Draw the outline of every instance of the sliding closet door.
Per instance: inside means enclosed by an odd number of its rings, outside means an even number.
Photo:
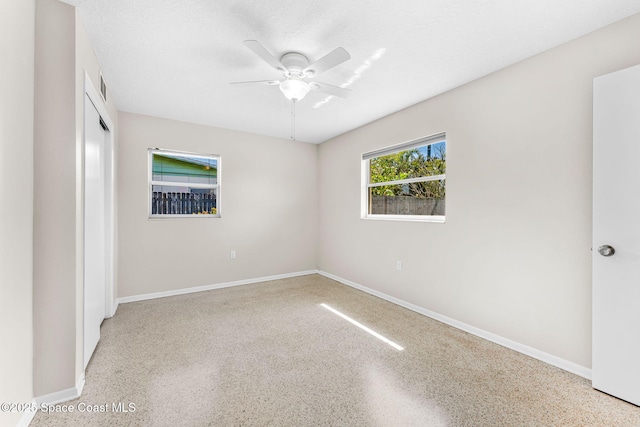
[[[100,339],[100,326],[105,317],[105,308],[107,265],[106,193],[105,168],[105,148],[107,144],[109,135],[105,125],[90,98],[85,94],[85,118],[84,123],[85,133],[84,216],[84,365],[85,369]]]

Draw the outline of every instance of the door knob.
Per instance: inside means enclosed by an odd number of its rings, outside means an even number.
[[[608,245],[603,245],[598,248],[598,252],[603,256],[607,257],[611,256],[615,254],[615,250],[612,246]]]

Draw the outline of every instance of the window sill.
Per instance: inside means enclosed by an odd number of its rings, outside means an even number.
[[[149,220],[155,220],[176,219],[199,218],[205,218],[214,219],[212,218],[220,219],[222,215],[199,214],[191,214],[189,215],[153,215],[148,217]]]
[[[360,219],[371,220],[393,221],[414,222],[445,223],[445,216],[436,216],[408,215],[365,215]]]

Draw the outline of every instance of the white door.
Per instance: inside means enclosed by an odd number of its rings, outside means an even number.
[[[640,406],[640,66],[630,68],[594,79],[593,201],[593,324],[592,383],[594,388]]]
[[[100,326],[105,317],[105,305],[107,262],[107,237],[105,215],[106,202],[105,179],[105,147],[108,140],[108,134],[104,127],[99,114],[89,97],[85,93],[85,117],[84,121],[85,139],[84,214],[84,367],[86,367],[96,347],[100,337]]]

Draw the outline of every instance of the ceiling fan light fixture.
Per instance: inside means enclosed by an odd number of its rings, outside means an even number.
[[[287,79],[280,83],[279,87],[282,92],[286,98],[294,102],[302,100],[309,92],[311,88],[308,83],[298,79]]]

